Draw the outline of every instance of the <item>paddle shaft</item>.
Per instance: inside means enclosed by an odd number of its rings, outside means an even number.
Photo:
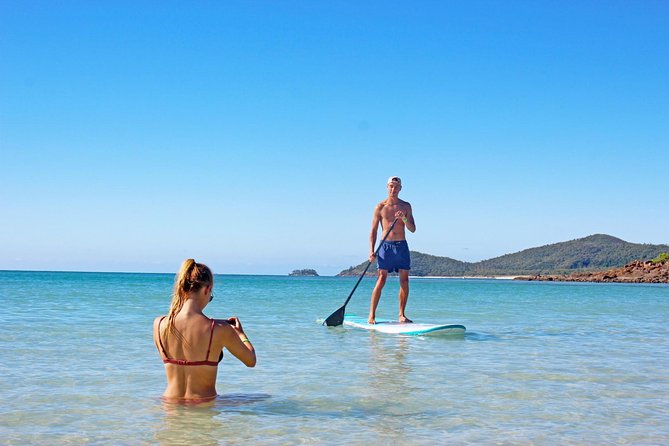
[[[342,308],[346,306],[350,300],[355,291],[371,265],[371,261],[368,262],[363,272],[356,283],[354,287],[347,298]],[[396,217],[388,230],[374,253],[374,256],[376,256],[381,247],[394,227],[398,219]]]

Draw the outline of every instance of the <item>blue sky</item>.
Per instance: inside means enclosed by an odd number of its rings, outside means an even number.
[[[403,198],[413,204],[418,231],[408,237],[411,249],[473,262],[532,247],[603,232],[638,243],[669,243],[666,178],[669,161],[669,4],[663,1],[294,2],[71,2],[1,1],[0,7],[0,269],[174,272],[186,256],[209,264],[216,273],[285,274],[297,268],[313,268],[330,275],[366,259],[373,206],[386,196],[385,181],[392,174],[404,178]]]

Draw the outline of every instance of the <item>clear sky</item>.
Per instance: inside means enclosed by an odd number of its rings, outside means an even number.
[[[187,256],[210,265],[216,273],[285,274],[297,268],[313,268],[326,276],[366,260],[373,206],[386,197],[385,181],[391,174],[403,177],[401,197],[413,205],[418,231],[407,238],[412,250],[475,262],[532,247],[603,233],[640,243],[669,243],[667,176],[669,165],[669,3],[665,1],[336,1],[114,2],[0,0],[0,269],[174,272]]]

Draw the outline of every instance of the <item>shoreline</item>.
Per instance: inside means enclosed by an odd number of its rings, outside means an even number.
[[[411,276],[410,274],[409,278],[412,279],[468,279],[491,280],[515,280],[523,276]]]

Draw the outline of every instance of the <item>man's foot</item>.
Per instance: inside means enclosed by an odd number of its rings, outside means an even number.
[[[412,323],[414,322],[405,316],[400,316],[399,318],[399,322],[402,323]]]
[[[375,324],[376,322],[375,323],[375,318],[374,316],[370,316],[368,319],[368,324]]]

